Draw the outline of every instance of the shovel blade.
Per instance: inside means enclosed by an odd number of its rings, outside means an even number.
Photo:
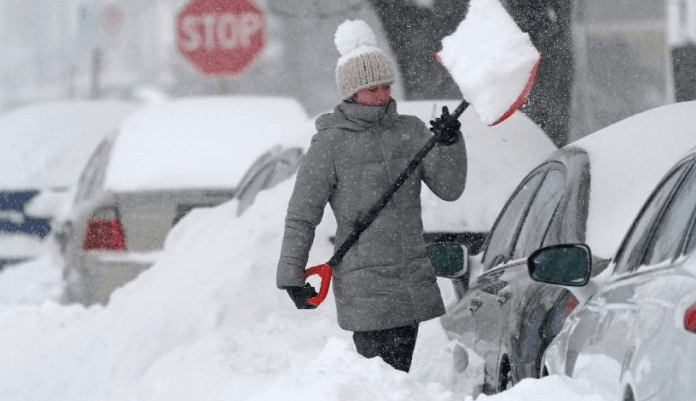
[[[534,46],[528,33],[522,31],[505,9],[499,0],[471,0],[466,16],[453,33],[442,40],[442,48],[435,56],[448,71],[459,88],[464,98],[471,104],[483,123],[492,126],[503,121],[524,103],[533,84],[541,54]]]

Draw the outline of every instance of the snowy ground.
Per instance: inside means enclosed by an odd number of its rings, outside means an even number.
[[[481,359],[448,340],[437,320],[423,324],[410,374],[396,371],[378,359],[366,360],[355,352],[349,333],[337,328],[332,297],[314,311],[297,311],[285,293],[274,288],[275,268],[281,240],[284,212],[293,179],[259,195],[254,206],[237,219],[235,200],[214,209],[195,210],[172,230],[160,261],[133,282],[115,293],[107,307],[62,306],[55,301],[60,293],[60,272],[48,256],[35,262],[9,268],[0,275],[0,373],[0,399],[21,401],[42,400],[148,400],[184,401],[197,400],[388,400],[467,400],[516,401],[533,400],[600,401],[587,384],[554,377],[537,380],[527,379],[502,395],[476,397],[475,388],[481,377]],[[331,247],[327,239],[336,225],[329,213],[319,228],[310,264],[322,263],[330,257]],[[448,282],[442,281],[443,294],[449,300],[452,296]],[[463,373],[452,373],[465,366]]]

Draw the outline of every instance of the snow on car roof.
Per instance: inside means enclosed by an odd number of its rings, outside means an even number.
[[[125,121],[115,141],[105,181],[105,187],[113,190],[134,191],[145,189],[167,189],[200,187],[221,188],[234,187],[257,157],[274,145],[281,144],[300,146],[302,139],[306,138],[310,120],[299,102],[291,98],[250,96],[220,96],[176,99],[144,107]]]
[[[589,204],[586,243],[590,245],[593,254],[607,259],[613,256],[630,225],[656,184],[680,157],[684,155],[685,150],[696,144],[696,102],[683,102],[664,106],[646,111],[623,120],[576,141],[566,146],[584,149],[589,155],[591,173],[590,194],[591,200]]]
[[[111,100],[105,101],[64,101],[35,104],[15,109],[3,115],[0,119],[0,137],[2,145],[0,149],[0,188],[9,189],[37,189],[49,187],[66,187],[74,184],[80,172],[94,148],[109,133],[116,130],[123,118],[139,107],[135,104]]]
[[[467,153],[467,181],[463,195],[455,202],[446,202],[439,199],[425,185],[422,194],[423,223],[425,231],[458,231],[486,232],[490,230],[497,216],[516,187],[529,171],[548,157],[556,148],[546,134],[528,117],[519,111],[500,124],[492,127],[483,123],[471,106],[460,117]],[[439,116],[445,104],[451,113],[461,102],[456,100],[397,101],[397,107],[400,114],[416,115],[429,126],[429,121]]]

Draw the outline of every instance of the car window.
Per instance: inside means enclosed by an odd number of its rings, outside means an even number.
[[[641,259],[645,245],[655,220],[663,208],[663,206],[670,196],[687,166],[685,165],[680,168],[676,169],[667,177],[653,194],[638,216],[618,253],[616,258],[617,262],[613,274],[623,274],[630,271],[638,265]]]
[[[643,261],[640,265],[647,266],[654,265],[677,256],[677,252],[681,243],[696,206],[696,181],[694,169],[692,167],[686,179],[681,181],[670,201],[669,204],[658,222],[648,243]]]
[[[557,207],[564,193],[564,175],[561,171],[553,169],[547,173],[541,186],[535,195],[519,234],[513,253],[513,259],[517,259],[525,257],[529,255],[540,246]]]
[[[237,192],[236,196],[239,200],[237,212],[237,216],[242,215],[247,208],[253,203],[258,193],[262,190],[271,188],[289,178],[296,172],[303,157],[303,150],[297,147],[289,148],[277,147],[265,153],[256,160],[242,178],[237,188]]]
[[[90,157],[85,166],[79,178],[75,196],[74,203],[79,203],[88,199],[94,195],[96,189],[100,186],[103,181],[106,168],[106,159],[112,143],[108,140],[104,140],[99,144]]]
[[[690,232],[687,238],[686,245],[683,252],[685,254],[690,254],[696,247],[696,207],[692,215],[691,219],[690,228]],[[691,185],[696,185],[692,182],[696,179],[696,173],[692,172],[690,179],[692,181]]]
[[[523,184],[518,189],[513,196],[492,230],[483,260],[483,264],[487,270],[498,264],[509,259],[513,243],[521,221],[526,213],[529,204],[533,196],[541,182],[545,172],[539,172],[531,177]]]

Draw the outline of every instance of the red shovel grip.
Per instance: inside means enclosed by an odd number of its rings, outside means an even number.
[[[316,274],[321,278],[321,284],[320,289],[318,295],[311,298],[307,299],[307,303],[312,305],[317,306],[325,299],[328,294],[329,289],[333,271],[333,268],[329,264],[325,263],[325,264],[314,266],[307,269],[303,272],[302,276],[305,280],[309,277]]]

